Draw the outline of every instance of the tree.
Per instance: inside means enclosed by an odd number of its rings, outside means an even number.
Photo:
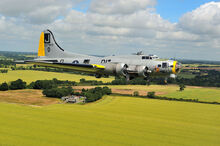
[[[54,83],[54,80],[53,80],[38,80],[34,83],[33,88],[34,89],[50,89],[58,86],[56,85],[58,84]]]
[[[19,79],[15,81],[12,81],[9,87],[9,89],[14,90],[21,89],[25,89],[26,87],[26,82],[25,82],[20,79]]]
[[[9,89],[7,88],[9,88],[7,83],[5,82],[1,84],[0,87],[0,91],[5,91]]]
[[[155,92],[148,92],[147,95],[148,98],[155,98],[156,96],[155,97]]]
[[[139,92],[138,91],[134,91],[133,96],[139,96]]]
[[[96,101],[102,98],[102,96],[107,94],[107,95],[111,94],[111,89],[107,87],[102,87],[104,88],[98,87],[94,87],[96,88],[85,90],[86,89],[82,90],[82,94],[86,97],[86,102],[91,102]]]
[[[66,87],[61,87],[63,88],[58,88],[44,89],[42,93],[48,97],[61,98],[61,97],[73,94],[73,89],[70,87],[64,88]]]
[[[126,79],[124,78],[118,78],[120,79],[117,78],[110,83],[113,85],[126,85],[127,83]]]
[[[134,85],[146,85],[147,83],[147,81],[141,78],[136,78],[131,80],[127,83]]]
[[[86,80],[83,78],[81,78],[80,81],[82,83],[84,83]]]
[[[1,73],[7,73],[9,71],[6,69],[2,69],[4,70],[0,70]]]
[[[33,89],[35,82],[32,82],[28,85],[27,86],[28,89]]]
[[[185,89],[185,85],[183,84],[179,84],[179,90],[182,91]]]
[[[17,67],[13,66],[12,65],[11,70],[16,70],[16,68]]]
[[[105,94],[110,95],[112,92],[110,88],[105,86],[105,87],[102,88],[103,92],[103,94]]]

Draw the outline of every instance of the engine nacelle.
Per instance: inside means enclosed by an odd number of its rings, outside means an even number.
[[[128,69],[128,74],[133,74],[133,75],[141,77],[146,78],[149,76],[149,72],[151,71],[149,71],[147,66],[137,65],[130,65]]]
[[[127,72],[127,70],[128,66],[126,64],[122,63],[108,63],[104,65],[105,67],[105,72],[108,73],[116,75],[121,75],[126,76]]]
[[[139,65],[137,65],[136,68],[136,70],[138,74],[138,76],[143,77],[145,78],[149,76],[148,71],[148,67]]]

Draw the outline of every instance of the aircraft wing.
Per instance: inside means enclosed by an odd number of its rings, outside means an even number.
[[[90,72],[94,73],[102,71],[105,69],[105,66],[100,65],[96,64],[87,64],[65,63],[56,62],[44,61],[38,61],[32,60],[30,61],[25,61],[25,63],[39,65],[39,66],[52,67],[56,68],[69,69],[77,71]]]

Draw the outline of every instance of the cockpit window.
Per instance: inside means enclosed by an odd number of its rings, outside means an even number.
[[[158,64],[158,67],[161,67],[161,64]]]
[[[142,56],[142,59],[153,59],[151,57],[147,56]]]
[[[165,62],[163,63],[162,64],[162,68],[167,68],[168,66],[169,65]]]

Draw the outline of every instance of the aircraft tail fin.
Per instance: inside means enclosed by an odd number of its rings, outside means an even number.
[[[38,56],[45,56],[45,52],[44,43],[44,32],[42,32],[40,36],[39,44],[38,51]]]
[[[53,34],[50,30],[46,30],[42,32],[40,36],[38,52],[38,57],[40,57],[44,56],[53,58],[60,57],[65,57],[66,55],[66,53],[64,53],[64,49],[62,49],[56,42]]]

